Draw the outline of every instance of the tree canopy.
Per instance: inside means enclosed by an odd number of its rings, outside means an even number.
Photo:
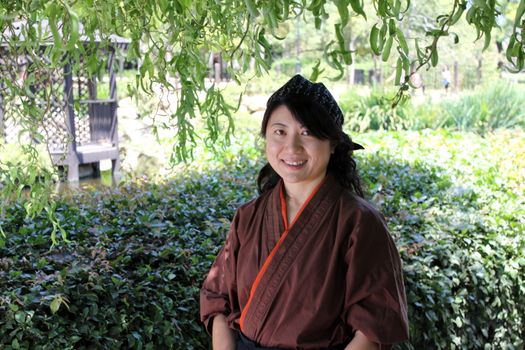
[[[220,53],[228,64],[228,72],[232,79],[243,84],[243,74],[251,70],[259,77],[269,70],[273,52],[272,38],[283,39],[288,35],[286,23],[313,18],[316,29],[330,33],[322,55],[310,74],[310,79],[317,80],[325,65],[337,69],[341,74],[330,79],[341,79],[345,66],[353,62],[356,53],[351,47],[346,31],[351,29],[353,17],[365,18],[369,28],[364,32],[372,52],[384,61],[393,59],[396,65],[395,84],[399,86],[398,99],[410,88],[411,65],[419,69],[438,65],[441,41],[448,37],[456,43],[462,42],[461,35],[455,32],[458,21],[465,19],[487,49],[496,27],[506,54],[508,71],[523,72],[525,59],[525,0],[454,0],[424,15],[434,20],[426,22],[413,42],[407,39],[408,23],[415,20],[413,14],[414,2],[409,0],[374,0],[366,3],[360,0],[204,0],[200,1],[180,0],[48,0],[2,0],[0,6],[1,57],[0,95],[4,101],[18,99],[20,111],[17,115],[22,129],[34,139],[43,139],[39,129],[46,106],[31,103],[34,93],[28,88],[42,77],[42,72],[63,69],[64,64],[71,63],[73,71],[84,70],[93,75],[99,74],[108,62],[98,51],[110,45],[113,34],[128,38],[130,42],[127,59],[139,61],[134,85],[129,88],[131,93],[156,94],[155,86],[161,86],[176,94],[176,109],[165,126],[173,128],[178,140],[174,152],[177,159],[185,160],[192,156],[192,150],[198,138],[191,122],[199,116],[205,120],[207,133],[202,139],[211,146],[222,136],[228,137],[234,129],[233,106],[227,103],[217,86],[207,84],[209,54]],[[21,186],[33,186],[50,176],[39,174],[40,180],[30,165],[23,170],[0,166],[0,189],[3,199],[21,198]],[[31,61],[24,80],[16,79],[7,71],[16,72],[20,63],[15,57],[26,55]],[[28,212],[50,207],[38,191],[31,194],[39,200],[28,206]],[[330,18],[330,7],[336,8],[337,19]],[[512,23],[504,23],[504,15],[513,17]],[[325,28],[330,21],[332,28]]]

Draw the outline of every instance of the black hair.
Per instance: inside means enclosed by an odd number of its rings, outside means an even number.
[[[277,98],[271,101],[266,110],[261,125],[261,135],[265,137],[267,125],[271,115],[279,106],[283,105],[287,107],[295,119],[308,129],[313,136],[323,140],[329,140],[334,151],[329,160],[327,171],[332,174],[341,186],[353,192],[359,196],[364,197],[360,179],[358,175],[356,163],[352,156],[353,150],[353,144],[351,139],[334,120],[319,103],[303,95],[293,94],[289,95]],[[274,188],[279,181],[280,177],[271,166],[268,162],[260,171],[257,180],[259,194],[265,192]]]

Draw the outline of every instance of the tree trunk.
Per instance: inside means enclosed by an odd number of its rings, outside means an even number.
[[[348,41],[348,49],[351,53],[354,49],[355,43],[354,44],[355,39],[353,38],[352,27],[352,21],[350,17],[345,33],[346,38]],[[351,64],[347,66],[347,85],[353,85],[355,82],[355,68],[354,59],[352,59],[352,63]]]
[[[355,65],[354,60],[352,60],[352,64],[347,66],[347,84],[349,85],[353,85],[355,82]],[[351,39],[349,42],[349,50],[352,51],[354,47],[354,40]]]
[[[374,69],[373,70],[373,79],[371,79],[372,86],[376,86],[378,82],[378,75],[377,60],[377,56],[374,54],[372,54],[373,58]]]
[[[296,64],[295,71],[296,69],[296,74],[300,74],[301,72],[301,64],[300,59],[301,49],[301,45],[300,26],[300,21],[299,17],[296,23]]]
[[[454,91],[458,91],[459,89],[459,75],[458,64],[457,60],[455,60],[453,66],[453,87]]]
[[[481,84],[482,82],[482,65],[483,61],[482,57],[479,57],[478,60],[477,73],[478,83]]]

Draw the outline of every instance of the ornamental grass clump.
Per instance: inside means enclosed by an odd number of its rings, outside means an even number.
[[[446,128],[451,128],[462,131],[474,131],[483,134],[498,129],[525,128],[525,110],[523,107],[523,96],[525,96],[525,88],[517,84],[511,83],[504,81],[498,81],[490,85],[476,90],[474,93],[462,95],[457,98],[446,100],[441,103],[444,118],[440,125]]]

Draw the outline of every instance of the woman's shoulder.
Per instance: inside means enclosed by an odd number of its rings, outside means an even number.
[[[373,204],[349,190],[343,190],[340,194],[339,200],[339,204],[345,211],[354,215],[364,216],[367,217],[371,216],[376,217],[383,219],[383,215],[381,213]]]
[[[371,203],[365,199],[349,191],[342,191],[338,204],[337,212],[339,216],[338,221],[340,225],[348,230],[347,232],[354,232],[354,234],[361,235],[363,234],[371,238],[372,236],[383,237],[389,232],[386,219],[382,213]]]
[[[371,256],[375,256],[379,253],[385,253],[395,248],[395,244],[392,239],[387,223],[383,215],[373,204],[362,198],[352,193],[346,193],[341,195],[340,204],[341,206],[338,211],[340,215],[339,219],[340,225],[343,229],[343,234],[348,241],[348,247],[355,246],[359,246],[361,250],[370,252]]]
[[[267,205],[269,198],[271,194],[271,191],[266,191],[268,192],[263,193],[247,202],[241,205],[237,208],[236,215],[242,217],[249,217],[253,215],[258,212]]]

